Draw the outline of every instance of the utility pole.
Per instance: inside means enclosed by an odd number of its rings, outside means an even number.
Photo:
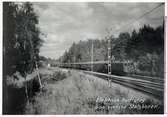
[[[93,73],[93,58],[94,60],[93,56],[94,52],[93,54],[93,47],[94,49],[93,45],[94,47],[93,43],[93,39],[92,41],[92,47],[91,51],[92,49],[91,61],[91,70]]]
[[[73,58],[73,62],[74,70],[76,67],[76,63],[75,65],[76,61],[75,52]]]
[[[111,77],[110,77],[112,69],[111,66],[111,62],[112,60],[111,55],[112,57],[111,52],[111,45],[110,32],[107,28],[106,31],[107,29],[107,34],[108,48],[108,83],[110,88],[111,84]]]

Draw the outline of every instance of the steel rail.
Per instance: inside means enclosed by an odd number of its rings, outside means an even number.
[[[152,81],[142,80],[142,79],[135,79],[131,77],[127,77],[127,76],[116,76],[116,75],[109,75],[110,76],[114,78],[118,78],[118,79],[125,79],[125,80],[138,81],[140,82],[141,81],[141,82],[145,82],[145,83],[151,83],[156,85],[161,85],[161,83],[150,82]],[[99,72],[92,72],[92,75],[94,73],[94,74],[99,74],[99,75],[107,76],[108,77],[108,74],[100,73]],[[86,72],[88,73],[89,72],[90,73],[90,71],[85,71]],[[84,70],[83,70],[84,71]]]
[[[147,86],[148,85],[150,85],[151,82],[146,82],[148,81],[144,82],[140,82],[133,80],[129,80],[133,78],[131,78],[125,79],[121,77],[123,76],[119,76],[104,74],[105,73],[92,72],[83,70],[79,70],[85,73],[91,74],[92,76],[92,74],[98,76],[96,75],[100,76],[104,76],[99,78],[102,78],[106,80],[107,80],[107,77],[110,76],[113,82],[127,86],[131,87],[129,88],[134,88],[134,89],[142,91],[153,95],[157,97],[157,96],[159,97],[163,97],[164,90],[165,89],[161,88],[154,87],[157,86],[161,86],[159,84],[155,85],[155,86]],[[143,79],[142,81],[144,81]],[[132,81],[134,82],[131,82]],[[142,84],[143,83],[145,84]]]
[[[144,93],[147,93],[159,98],[162,98],[163,96],[163,92],[157,92],[159,93],[151,91],[147,89],[146,91],[146,88],[142,88],[139,86],[134,84],[130,84],[123,82],[116,80],[118,81],[113,81],[113,82],[126,86],[136,90],[138,90]]]
[[[157,80],[163,82],[165,81],[163,79],[159,77],[155,77],[145,76],[133,74],[129,76],[133,77],[138,78],[142,79],[140,78],[144,79]]]
[[[163,88],[159,88],[159,86],[157,85],[147,86],[152,84],[141,82],[131,82],[127,80],[122,80],[114,78],[112,79],[115,80],[123,81],[130,84],[139,85],[146,88],[153,89],[154,90],[163,92],[165,90]]]
[[[112,79],[115,79],[115,77],[118,81],[120,79],[122,81],[127,81],[132,83],[132,81],[135,82],[142,84],[148,84],[154,86],[161,87],[162,90],[164,88],[160,86],[164,85],[162,83],[158,83],[150,82],[149,80],[149,82],[146,80],[141,80],[128,77],[125,78],[121,76],[112,75],[104,74],[105,73],[92,72],[81,70],[84,71],[86,73],[94,74],[97,75],[109,77],[108,76],[112,77]]]

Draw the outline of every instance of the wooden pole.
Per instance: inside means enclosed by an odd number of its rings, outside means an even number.
[[[35,62],[36,66],[36,71],[39,82],[40,86],[41,89],[42,87],[42,85],[39,73],[38,68],[37,62]]]
[[[92,42],[92,49],[90,50],[92,50],[91,63],[91,70],[93,73],[93,58],[94,60],[93,55],[94,57],[93,53],[94,55],[93,50],[94,46],[93,43],[93,39]]]
[[[26,82],[25,86],[25,90],[27,101],[28,105],[29,104],[29,100],[28,91],[28,85],[27,87],[28,83],[26,80],[25,84]]]

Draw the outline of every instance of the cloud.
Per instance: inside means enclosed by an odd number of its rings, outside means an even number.
[[[39,26],[42,32],[48,36],[44,40],[45,42],[40,50],[40,54],[44,56],[54,58],[56,59],[63,54],[63,52],[71,46],[73,42],[78,42],[81,40],[85,40],[88,38],[103,38],[106,34],[106,28],[112,28],[113,33],[112,34],[116,36],[121,32],[126,31],[132,31],[133,29],[137,29],[143,26],[143,24],[149,24],[154,27],[156,27],[162,24],[164,13],[164,7],[159,8],[152,13],[146,16],[140,20],[129,26],[122,27],[140,16],[144,13],[155,7],[158,3],[110,3],[106,2],[90,3],[92,2],[86,3],[87,2],[81,3],[57,3],[37,2],[32,4],[34,4],[34,8],[36,12],[39,17]],[[114,30],[121,28],[121,30],[113,32]]]

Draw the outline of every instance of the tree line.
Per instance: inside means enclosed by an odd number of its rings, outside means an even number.
[[[164,62],[164,29],[163,25],[156,28],[154,28],[149,25],[143,25],[145,26],[141,27],[138,31],[134,30],[130,33],[128,32],[124,32],[120,33],[118,37],[113,37],[112,34],[109,38],[111,39],[111,55],[118,61],[130,61],[137,64],[137,68],[138,72],[142,72],[149,75],[163,76]],[[59,58],[59,62],[60,61],[64,63],[77,62],[84,62],[91,61],[91,57],[92,55],[91,50],[92,44],[92,42],[94,46],[93,51],[94,61],[107,60],[108,60],[108,53],[107,47],[108,49],[108,43],[107,39],[89,39],[86,41],[81,41],[78,43],[73,43],[71,47],[64,53],[62,57]]]

